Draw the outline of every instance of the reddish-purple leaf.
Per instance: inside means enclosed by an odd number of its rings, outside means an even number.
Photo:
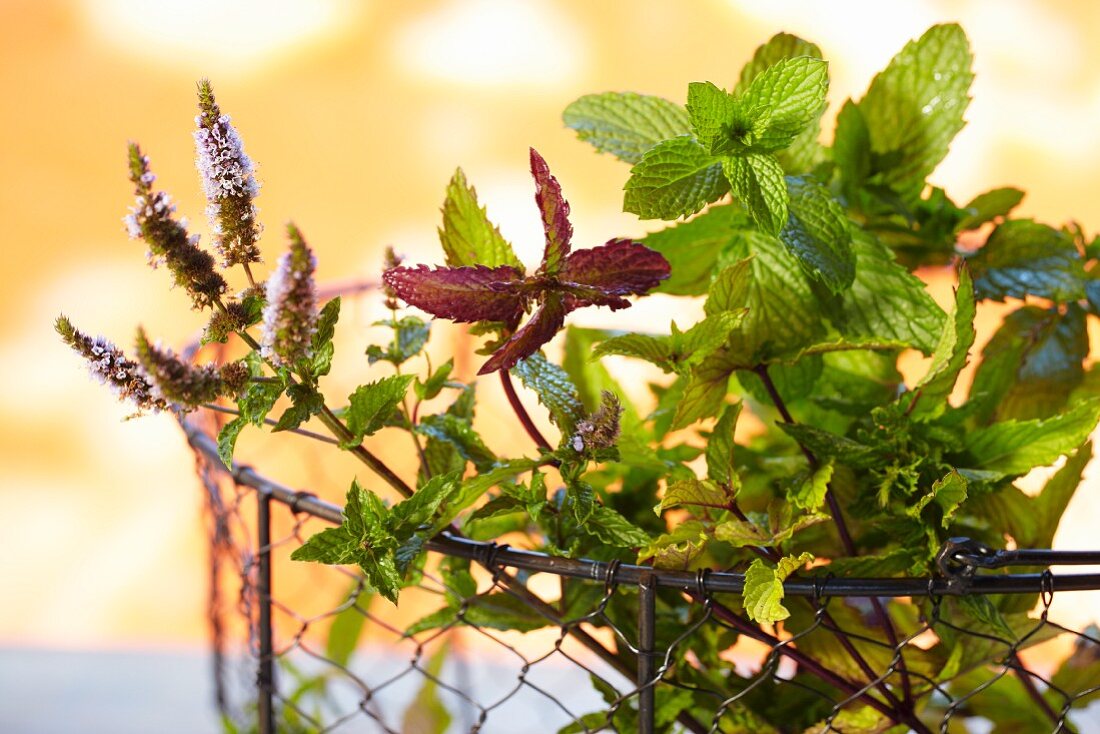
[[[597,289],[607,296],[642,295],[670,276],[670,265],[660,253],[627,239],[615,239],[601,246],[576,251],[566,258],[558,274],[562,283],[572,283]]]
[[[543,345],[551,340],[564,323],[564,319],[567,309],[560,294],[551,292],[546,294],[541,304],[529,320],[502,345],[479,370],[478,375],[488,374],[496,371],[509,369],[521,360],[535,353]]]
[[[568,217],[570,212],[569,205],[563,197],[560,186],[555,177],[551,174],[547,163],[535,149],[531,147],[530,152],[531,171],[536,184],[535,200],[541,212],[546,241],[543,259],[538,272],[548,275],[556,274],[563,260],[569,255],[572,230]]]
[[[454,268],[430,268],[424,265],[413,267],[396,267],[384,272],[383,279],[404,301],[435,316],[461,322],[488,321],[502,321],[513,325],[519,322],[527,300],[523,287],[523,275],[516,268],[509,266],[488,267],[480,265]]]

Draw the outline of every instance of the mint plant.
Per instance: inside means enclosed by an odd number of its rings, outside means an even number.
[[[392,339],[355,356],[370,379],[345,397],[326,391],[341,300],[318,302],[312,252],[297,227],[288,228],[289,248],[264,284],[250,269],[260,261],[254,168],[207,82],[199,84],[198,155],[219,261],[201,248],[155,183],[147,157],[132,144],[129,171],[138,198],[126,225],[209,321],[205,342],[240,341],[244,356],[221,365],[191,363],[139,335],[134,358],[58,318],[57,331],[104,381],[141,410],[191,411],[228,401],[235,415],[217,438],[221,458],[231,464],[239,433],[271,423],[275,433],[317,422],[366,466],[347,492],[343,524],[310,537],[292,556],[298,560],[358,566],[371,588],[394,603],[424,569],[427,543],[442,532],[482,541],[522,532],[532,548],[553,555],[648,564],[658,569],[743,571],[744,593],[716,596],[724,618],[797,633],[821,615],[812,603],[784,598],[787,578],[929,576],[944,540],[962,535],[992,546],[1047,547],[1092,455],[1088,437],[1100,418],[1100,382],[1087,366],[1089,320],[1100,315],[1100,241],[1073,224],[1061,228],[1011,216],[1024,192],[998,187],[962,205],[926,181],[963,125],[972,75],[968,41],[958,25],[939,25],[905,46],[859,100],[843,103],[830,146],[820,142],[829,78],[819,47],[785,33],[760,46],[730,91],[712,82],[689,83],[684,104],[632,92],[582,96],[566,108],[563,121],[584,142],[627,163],[623,207],[645,220],[665,220],[640,242],[618,237],[589,249],[573,249],[568,205],[545,160],[532,149],[529,162],[546,239],[542,261],[527,272],[459,169],[446,189],[440,233],[444,266],[404,265],[389,251],[382,277]],[[1033,595],[945,599],[940,615],[977,635],[942,636],[926,648],[906,646],[888,679],[866,683],[872,649],[857,639],[907,640],[930,615],[930,601],[837,603],[828,609],[858,641],[821,631],[793,643],[814,665],[798,670],[797,681],[844,699],[824,669],[878,696],[843,714],[844,731],[883,731],[895,723],[923,731],[938,709],[931,692],[962,686],[999,654],[982,634],[1034,645]],[[476,385],[455,379],[453,362],[432,366],[424,353],[432,327],[418,312],[466,324],[485,340],[480,375],[496,372],[526,438],[492,447],[475,430]],[[671,731],[680,712],[709,721],[715,704],[694,689],[739,690],[747,684],[719,655],[737,641],[734,631],[699,632],[670,692],[658,690],[659,726]],[[550,624],[505,593],[476,596],[468,562],[449,557],[438,570],[455,595],[409,629],[410,635],[448,625],[459,607],[480,625],[525,631]],[[657,331],[611,331],[566,325],[567,314],[583,306],[621,309],[650,291],[702,300],[703,319]],[[769,683],[720,712],[719,731],[777,732],[824,726],[830,707],[812,696],[780,709],[766,695]],[[409,434],[420,462],[416,477],[400,477],[361,442],[378,432]],[[614,355],[654,365],[651,404],[632,404],[603,358]],[[976,313],[984,300],[1015,305],[983,350],[969,387],[959,377],[974,355]],[[660,592],[658,634],[673,639],[700,606],[692,595]],[[912,270],[945,267],[958,278],[950,310],[941,310]],[[559,434],[553,442],[542,434],[519,400],[512,377],[537,395]],[[575,618],[597,599],[591,585],[563,578],[560,609]],[[1038,694],[1026,676],[996,679],[1001,696],[1023,706]],[[1025,494],[1014,481],[1066,458],[1039,494]],[[924,375],[907,385],[897,367],[906,349],[929,357]],[[623,628],[632,625],[631,604],[613,596],[603,613]],[[1013,709],[973,703],[972,711],[1007,726]],[[739,419],[751,412],[765,429],[735,441]],[[613,726],[628,726],[633,711],[611,696]],[[1071,657],[1053,679],[1076,680],[1082,661]],[[228,283],[237,265],[245,283],[234,296]],[[603,724],[602,712],[562,731]]]

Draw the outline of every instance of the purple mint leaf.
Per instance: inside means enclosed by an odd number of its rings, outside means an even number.
[[[384,272],[383,280],[402,300],[435,316],[461,322],[490,321],[503,321],[514,327],[523,313],[527,298],[522,288],[523,275],[515,268],[510,266],[487,267],[482,265],[453,268],[439,267],[432,269],[424,265],[413,267],[395,267]]]
[[[572,227],[568,218],[570,210],[568,203],[563,197],[560,186],[555,177],[551,174],[547,163],[535,149],[531,147],[530,152],[531,172],[536,184],[535,199],[541,213],[545,232],[546,244],[542,262],[538,272],[545,275],[556,274],[563,260],[569,255],[572,232]]]
[[[502,345],[479,370],[478,374],[482,375],[511,368],[521,360],[535,353],[542,346],[551,340],[564,323],[564,317],[568,310],[561,294],[551,292],[546,294],[541,304],[529,320]]]
[[[639,243],[626,239],[614,239],[601,246],[576,251],[569,255],[561,266],[558,276],[563,285],[574,284],[596,290],[608,297],[631,295],[642,295],[670,276],[670,266],[666,259],[659,253]],[[583,293],[578,290],[575,294],[582,302],[589,301],[597,305],[612,305],[611,301],[622,300],[610,298],[606,304],[598,298]]]

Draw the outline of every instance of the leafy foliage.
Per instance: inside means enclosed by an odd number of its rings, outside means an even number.
[[[963,534],[990,544],[1048,547],[1093,452],[1088,438],[1100,419],[1100,372],[1088,366],[1091,321],[1100,315],[1100,241],[1073,224],[1062,228],[1012,216],[1024,193],[1012,187],[993,189],[960,206],[927,181],[963,124],[973,75],[968,40],[957,25],[938,25],[904,47],[859,100],[842,103],[828,146],[818,140],[830,80],[818,46],[783,33],[758,48],[730,91],[706,81],[688,84],[685,104],[629,92],[586,95],[567,107],[563,118],[579,139],[624,161],[624,209],[646,220],[665,220],[639,241],[617,237],[594,247],[574,250],[569,205],[544,159],[531,149],[530,166],[544,237],[542,261],[529,272],[493,223],[460,168],[447,185],[439,233],[445,266],[403,266],[389,253],[382,285],[390,340],[368,345],[359,365],[365,376],[341,408],[326,402],[341,300],[325,303],[300,354],[286,364],[267,361],[250,332],[264,306],[263,288],[224,300],[225,280],[169,214],[133,222],[200,304],[216,310],[204,339],[224,343],[235,331],[250,351],[240,363],[193,366],[176,357],[147,383],[189,410],[199,407],[184,383],[205,375],[236,407],[218,437],[219,456],[230,465],[242,429],[272,424],[273,433],[318,423],[372,472],[350,486],[341,524],[310,537],[292,556],[298,560],[358,566],[369,589],[392,602],[419,575],[429,542],[444,531],[486,540],[518,532],[544,553],[691,571],[721,568],[744,573],[743,593],[722,600],[749,622],[795,630],[822,618],[812,604],[784,599],[784,582],[794,574],[873,575],[928,574],[945,539]],[[985,638],[946,634],[904,657],[909,670],[948,688],[1001,657],[996,640],[1036,643],[1028,599],[955,601],[943,607],[957,629],[974,626]],[[517,441],[499,447],[482,438],[475,424],[475,384],[466,382],[461,358],[433,365],[427,354],[431,322],[402,311],[400,301],[487,337],[480,374],[498,371],[517,426]],[[466,560],[444,563],[444,605],[410,626],[409,635],[464,622],[494,629],[528,631],[552,624],[499,585],[480,593]],[[792,731],[763,687],[758,693],[720,657],[736,640],[724,629],[694,644],[687,674],[744,692],[715,725],[722,731]],[[652,291],[694,300],[676,316],[637,332],[568,327],[561,360],[547,346],[576,309],[600,305],[616,311]],[[900,675],[889,649],[867,643],[882,633],[867,610],[835,603],[829,611],[858,653]],[[873,708],[846,710],[834,719],[812,700],[797,715],[799,730],[882,731],[891,724]],[[864,680],[858,659],[824,628],[787,642],[839,675]],[[362,441],[383,431],[407,433],[418,461],[415,477],[401,478]],[[989,689],[996,705],[976,704],[970,710],[1006,727],[1028,693],[1004,677]],[[564,731],[636,725],[637,711],[597,679],[610,711],[588,715]],[[404,726],[442,732],[450,721],[434,685],[426,684]],[[346,664],[359,638],[362,614],[350,606],[331,624],[329,655]],[[657,695],[660,727],[701,705],[687,678]],[[633,401],[614,371],[621,357],[651,365],[651,401]],[[1058,669],[1053,681],[1081,691],[1097,674],[1097,660],[1078,650]],[[680,633],[696,609],[679,593],[658,594],[658,614]],[[885,613],[903,636],[916,632],[931,608],[891,603]],[[954,302],[945,314],[915,272],[955,280]],[[1017,477],[1065,461],[1035,497],[1015,486]],[[1008,312],[988,342],[975,329],[989,300]],[[907,382],[898,367],[904,349],[929,356],[924,373]],[[66,340],[101,371],[105,344],[76,339],[70,329]],[[584,596],[563,580],[560,612],[588,614]],[[130,159],[140,196],[150,196],[147,162],[134,145]],[[802,687],[827,701],[848,697],[827,678]],[[621,622],[611,601],[585,623]],[[513,378],[539,400],[533,417],[515,391]],[[401,496],[389,503],[374,488],[379,479]],[[541,434],[544,418],[561,434],[555,446]],[[520,427],[538,450],[525,457]]]

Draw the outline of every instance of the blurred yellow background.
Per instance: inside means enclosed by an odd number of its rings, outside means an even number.
[[[967,125],[935,178],[960,203],[988,188],[1016,184],[1029,192],[1019,212],[1057,224],[1075,216],[1092,233],[1100,226],[1095,210],[1100,184],[1100,3],[1044,0],[908,2],[781,0],[627,1],[453,0],[394,2],[339,0],[0,0],[0,80],[6,96],[0,123],[0,203],[4,251],[0,353],[0,505],[4,510],[0,594],[0,645],[76,647],[200,645],[205,637],[206,552],[193,459],[176,425],[167,415],[122,422],[129,410],[91,380],[54,335],[50,323],[59,312],[127,347],[138,322],[172,345],[192,340],[203,323],[182,293],[167,290],[167,273],[147,270],[143,246],[127,239],[120,221],[132,199],[125,171],[125,141],[140,141],[160,179],[199,233],[207,230],[193,156],[194,81],[208,76],[258,167],[268,263],[282,250],[281,226],[292,217],[317,251],[321,281],[374,279],[386,243],[420,261],[436,262],[438,210],[447,180],[459,164],[523,259],[536,257],[542,243],[526,166],[528,145],[543,152],[573,205],[577,244],[585,246],[654,229],[620,212],[627,167],[578,143],[559,121],[563,107],[584,92],[634,90],[682,101],[688,81],[707,79],[729,87],[756,46],[781,29],[816,41],[831,61],[831,116],[847,96],[857,96],[897,50],[936,21],[961,21],[972,41],[977,74]],[[275,477],[338,499],[356,467],[341,460],[319,462],[299,438],[287,437]],[[361,351],[379,301],[369,296],[342,320],[334,384],[354,386],[367,370]],[[1058,547],[1095,547],[1100,501],[1091,485],[1076,499]],[[660,299],[615,316],[619,325],[667,315]],[[375,444],[399,470],[411,468],[405,447]],[[263,457],[269,443],[246,435],[240,449],[247,458]],[[1066,619],[1077,625],[1096,614],[1081,595]],[[490,444],[504,449],[513,429],[503,422],[488,429]],[[499,401],[495,385],[485,386],[488,416]]]

